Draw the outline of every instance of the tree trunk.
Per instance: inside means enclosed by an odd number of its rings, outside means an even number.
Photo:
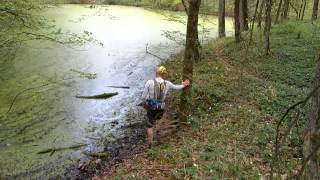
[[[300,19],[303,20],[304,18],[306,6],[307,4],[307,0],[304,0],[304,4],[301,17]]]
[[[234,3],[235,1],[234,8],[234,20],[235,26],[234,24],[235,34],[235,39],[237,43],[241,41],[241,36],[240,21],[240,0],[235,0]]]
[[[284,20],[282,19],[287,19],[288,15],[289,8],[290,0],[284,0],[283,10],[282,14],[282,18],[280,19]]]
[[[253,38],[253,32],[255,23],[257,16],[259,6],[260,0],[257,0],[256,3],[254,14],[253,19],[251,25],[250,37],[249,42],[249,44],[250,46]]]
[[[221,38],[225,37],[225,0],[219,0],[219,38]]]
[[[304,4],[303,0],[302,1],[300,5],[298,16],[298,19],[296,20],[300,20],[302,15],[303,6]]]
[[[317,70],[314,85],[317,89],[314,94],[312,98],[312,110],[311,114],[310,119],[306,127],[304,137],[303,153],[305,159],[315,150],[316,146],[318,146],[320,142],[319,134],[320,132],[320,88],[318,88],[320,84],[320,53],[317,58],[318,62]],[[307,164],[305,174],[307,179],[313,180],[320,179],[320,170],[319,166],[320,160],[319,153],[315,153],[315,155],[311,158]]]
[[[262,3],[261,3],[258,15],[257,20],[258,21],[257,24],[258,27],[261,28],[262,16],[265,5],[266,0],[262,0]]]
[[[194,57],[195,62],[199,62],[201,59],[201,43],[199,37],[199,33],[197,29],[196,35],[196,39],[197,39],[196,43],[195,58]]]
[[[193,66],[195,59],[195,55],[197,50],[197,46],[198,18],[199,10],[201,2],[201,0],[189,0],[188,17],[187,26],[186,43],[184,59],[183,66],[183,79],[189,79],[190,81],[190,85],[186,88],[184,88],[184,89],[181,96],[180,109],[180,121],[182,122],[186,122],[188,116],[191,112],[192,106],[192,90],[193,70]]]
[[[266,9],[265,26],[264,30],[265,42],[265,54],[268,55],[270,54],[270,38],[271,22],[271,16],[272,4],[272,0],[266,0]]]
[[[316,20],[318,15],[318,10],[319,0],[314,0],[313,8],[312,17],[311,19],[314,20]]]
[[[273,23],[277,24],[279,20],[280,13],[282,8],[282,0],[280,0],[279,3],[276,15],[275,20],[275,22]]]
[[[248,21],[248,5],[247,0],[240,0],[240,26],[241,32],[244,31],[245,31],[249,30]]]

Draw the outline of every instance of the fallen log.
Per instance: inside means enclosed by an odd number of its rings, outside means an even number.
[[[105,99],[110,98],[116,95],[118,95],[118,92],[113,92],[115,93],[106,93],[90,96],[75,96],[76,98],[89,99]]]
[[[63,150],[76,149],[87,145],[85,144],[75,144],[77,145],[73,145],[68,147],[59,147],[57,148],[55,147],[47,149],[37,152],[37,154],[41,154],[52,153],[50,154],[51,156],[54,152]]]
[[[105,87],[117,88],[130,89],[130,87],[128,86],[107,86]]]

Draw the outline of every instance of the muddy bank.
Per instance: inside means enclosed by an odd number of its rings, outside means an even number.
[[[68,169],[69,172],[65,174],[62,178],[80,179],[89,179],[93,177],[101,175],[107,167],[111,167],[121,162],[125,159],[129,158],[138,153],[144,152],[146,147],[145,134],[145,126],[144,122],[139,124],[136,124],[126,127],[127,132],[125,137],[119,139],[107,145],[101,153],[107,157],[92,157],[88,159],[81,161],[76,165]],[[91,152],[86,152],[89,154],[95,154],[97,153]]]

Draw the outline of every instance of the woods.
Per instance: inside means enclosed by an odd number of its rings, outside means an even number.
[[[306,171],[305,169],[306,176],[304,176],[308,179],[319,179],[320,177],[320,170],[319,166],[320,158],[319,154],[320,144],[320,109],[320,88],[319,90],[320,84],[320,54],[317,54],[316,61],[318,63],[314,80],[314,87],[315,91],[313,95],[311,100],[312,102],[312,108],[310,118],[306,126],[304,134],[304,139],[303,150],[304,160]],[[300,177],[301,175],[304,172],[301,172]]]
[[[320,179],[320,65],[319,0],[212,0],[121,0],[117,1],[111,0],[2,0],[0,4],[0,121],[0,179],[23,178],[72,178],[128,179],[132,178],[161,179]],[[182,91],[168,93],[170,89]]]

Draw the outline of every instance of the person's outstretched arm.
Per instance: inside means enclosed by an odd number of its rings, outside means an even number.
[[[181,85],[176,85],[169,81],[166,81],[169,88],[170,89],[180,90],[186,87],[190,84],[189,80],[184,80],[186,81],[182,81]]]

